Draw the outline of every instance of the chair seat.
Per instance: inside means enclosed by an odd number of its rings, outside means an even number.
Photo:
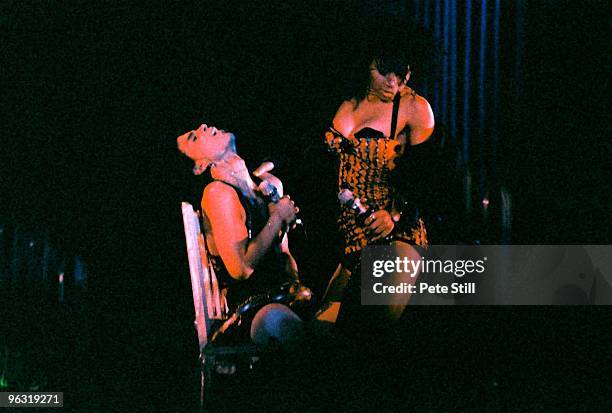
[[[259,352],[259,348],[255,344],[251,343],[247,343],[240,345],[222,346],[218,346],[211,343],[205,347],[202,353],[205,356],[217,356],[235,354],[255,354]]]

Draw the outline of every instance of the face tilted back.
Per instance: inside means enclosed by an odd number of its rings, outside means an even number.
[[[235,136],[231,133],[202,124],[198,129],[193,130],[178,137],[177,140],[178,149],[191,159],[195,161],[194,174],[202,174],[210,164],[222,160],[230,154],[235,153]]]

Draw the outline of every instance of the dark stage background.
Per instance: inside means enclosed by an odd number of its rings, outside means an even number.
[[[431,101],[439,127],[420,155],[423,167],[416,180],[431,218],[430,234],[436,243],[609,244],[609,23],[610,7],[604,1],[547,1],[487,2],[473,1],[405,2],[389,1],[353,3],[321,2],[314,4],[278,2],[268,5],[226,4],[80,4],[68,2],[3,2],[0,24],[2,31],[2,140],[1,217],[4,228],[39,232],[67,256],[78,255],[87,265],[87,289],[75,289],[61,306],[49,285],[14,283],[8,265],[3,262],[1,321],[4,349],[17,355],[14,370],[21,378],[20,391],[37,380],[88,412],[111,402],[115,409],[192,403],[196,393],[197,345],[180,207],[182,199],[197,204],[203,181],[190,174],[191,164],[177,152],[174,138],[204,122],[236,132],[240,153],[254,165],[268,155],[281,160],[278,174],[302,211],[309,238],[293,239],[304,280],[319,294],[337,262],[335,174],[333,159],[325,153],[321,138],[353,74],[348,64],[354,32],[388,14],[411,16],[430,27],[446,50],[428,81],[415,75],[415,88]],[[510,406],[523,396],[528,406],[563,408],[574,402],[602,407],[610,376],[603,371],[610,362],[610,314],[606,308],[415,308],[408,317],[405,352],[372,360],[379,370],[352,361],[351,372],[359,374],[346,386],[356,391],[318,392],[303,397],[316,406],[358,407],[396,399],[427,410],[434,399],[460,410],[475,406],[482,397],[490,407]],[[501,228],[501,193],[510,194],[512,228]],[[363,392],[369,370],[389,379],[373,393]],[[384,365],[407,365],[415,358],[431,361],[389,374]],[[385,383],[397,385],[400,376],[408,389],[388,393]],[[486,220],[480,202],[485,196],[492,200]],[[4,256],[11,252],[5,239]]]

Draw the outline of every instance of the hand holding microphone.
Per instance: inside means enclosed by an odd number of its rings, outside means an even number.
[[[284,196],[286,197],[281,198],[275,202],[273,201],[268,204],[268,210],[270,216],[276,216],[283,221],[283,222],[287,227],[293,224],[296,219],[296,213],[297,208],[294,203],[289,196]]]
[[[370,210],[361,203],[360,199],[353,194],[353,192],[347,189],[343,189],[338,195],[338,199],[341,205],[345,206],[353,210],[357,213],[356,219],[358,224],[362,226],[366,226],[366,220],[372,215],[373,211]]]
[[[269,212],[270,215],[279,214],[287,226],[287,231],[296,227],[297,226],[303,226],[303,221],[296,216],[299,212],[299,207],[295,206],[294,200],[293,202],[288,195],[281,198],[277,188],[268,181],[264,180],[259,184],[258,189],[270,202],[268,206]]]
[[[281,190],[272,182],[272,179],[278,182],[280,184],[277,178],[272,176],[271,179],[262,179],[257,188],[260,193],[272,204],[268,206],[270,215],[278,212],[284,217],[284,220],[287,226],[287,231],[298,226],[303,226],[303,221],[295,215],[299,213],[299,208],[291,201],[289,196],[282,197]],[[263,178],[262,175],[266,174],[274,168],[274,164],[272,162],[268,161],[261,164],[253,173],[253,175],[259,178]],[[280,205],[281,203],[285,203],[286,198],[291,205],[292,213],[284,210],[290,207],[287,205]]]
[[[387,237],[392,233],[394,226],[394,222],[389,212],[383,209],[376,211],[370,210],[362,204],[359,198],[354,195],[349,189],[344,189],[338,194],[338,198],[341,204],[357,212],[356,220],[359,225],[365,228],[370,239],[370,241],[375,241]]]

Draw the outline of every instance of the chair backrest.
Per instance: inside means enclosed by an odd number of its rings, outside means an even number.
[[[227,305],[224,292],[220,290],[215,273],[208,259],[204,235],[200,225],[200,219],[190,203],[183,202],[181,203],[192,288],[195,313],[195,325],[197,330],[200,349],[201,351],[208,342],[212,333],[211,329],[214,320],[224,320],[227,316]]]

